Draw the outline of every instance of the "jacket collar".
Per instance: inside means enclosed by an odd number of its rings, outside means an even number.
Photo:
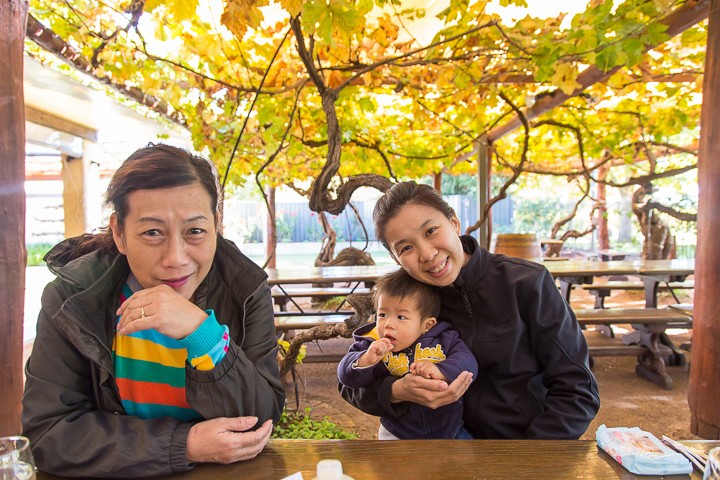
[[[478,283],[485,273],[489,259],[489,253],[486,249],[482,248],[474,237],[467,235],[461,235],[460,239],[463,247],[463,251],[469,255],[468,263],[463,267],[455,281],[450,285],[446,287],[440,287],[454,290],[457,289],[467,289]]]
[[[119,305],[120,292],[130,272],[125,255],[117,254],[107,270],[100,272],[97,264],[86,262],[76,264],[72,270],[64,270],[62,279],[72,278],[81,281],[77,286],[89,285],[68,299],[63,305],[55,317],[56,324],[83,354],[91,358],[99,359],[105,356],[109,359],[110,347],[114,333],[115,312]]]

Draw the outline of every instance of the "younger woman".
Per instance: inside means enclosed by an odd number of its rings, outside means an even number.
[[[378,202],[374,211],[376,235],[397,263],[415,279],[438,288],[443,299],[439,320],[449,321],[471,350],[479,365],[479,374],[472,385],[469,372],[462,374],[450,384],[409,374],[401,378],[389,377],[377,380],[371,387],[353,389],[340,386],[341,393],[346,400],[367,413],[379,416],[400,416],[408,407],[408,401],[434,408],[451,403],[464,395],[464,425],[475,438],[520,439],[577,439],[584,433],[599,408],[597,385],[588,365],[588,347],[574,314],[560,294],[549,272],[542,265],[516,258],[492,254],[480,247],[474,238],[460,235],[460,223],[451,207],[429,186],[403,181],[390,188]]]

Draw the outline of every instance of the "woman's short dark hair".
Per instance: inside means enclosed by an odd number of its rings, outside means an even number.
[[[417,308],[422,319],[433,317],[438,317],[441,307],[441,300],[440,293],[433,287],[417,280],[410,276],[404,269],[401,268],[394,272],[383,276],[378,279],[373,291],[373,300],[375,308],[377,309],[379,299],[381,295],[402,299],[405,298],[413,298],[417,303]]]
[[[373,213],[373,219],[375,227],[376,237],[383,245],[386,249],[390,250],[385,240],[385,228],[388,222],[395,217],[404,206],[409,205],[424,205],[436,209],[445,215],[448,219],[452,219],[455,215],[454,211],[438,192],[429,185],[419,184],[413,181],[404,181],[396,184],[386,191],[376,204]]]
[[[137,150],[126,159],[113,175],[106,192],[106,204],[112,206],[119,225],[123,225],[129,209],[128,201],[130,194],[136,191],[169,188],[188,185],[197,182],[210,194],[211,204],[210,206],[218,221],[220,216],[222,206],[221,191],[215,166],[207,160],[184,149],[164,144],[151,144]],[[117,252],[109,226],[104,232],[96,235],[86,234],[78,244],[79,255],[99,248],[108,253]]]
[[[130,194],[138,190],[147,190],[169,188],[188,185],[198,181],[211,197],[211,208],[214,214],[219,214],[219,205],[220,189],[214,165],[206,159],[192,154],[185,149],[163,144],[151,144],[136,151],[127,158],[114,174],[106,191],[106,203],[112,206],[119,224],[123,226],[128,210],[128,199]]]

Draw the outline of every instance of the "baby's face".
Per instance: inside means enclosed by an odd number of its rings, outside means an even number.
[[[392,352],[398,352],[410,347],[424,333],[429,329],[425,320],[421,318],[417,308],[417,301],[411,297],[400,298],[384,295],[380,295],[378,299],[377,314],[377,323],[378,333],[381,338],[388,338],[392,344]]]

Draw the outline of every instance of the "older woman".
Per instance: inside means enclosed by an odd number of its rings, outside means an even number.
[[[22,420],[24,434],[30,438],[38,467],[45,472],[74,477],[132,477],[164,475],[191,469],[196,462],[231,462],[253,458],[263,449],[284,405],[284,393],[277,368],[272,303],[265,273],[218,233],[219,189],[214,169],[208,161],[168,145],[151,145],[132,154],[116,172],[108,187],[107,201],[114,209],[107,232],[65,240],[46,255],[47,266],[58,277],[44,290],[33,352],[27,364]]]

